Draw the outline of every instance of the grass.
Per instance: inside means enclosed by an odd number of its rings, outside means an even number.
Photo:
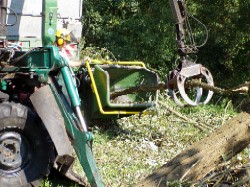
[[[223,123],[237,114],[232,105],[231,100],[225,100],[215,105],[211,104],[204,106],[200,106],[193,108],[180,108],[171,100],[165,95],[161,94],[160,99],[163,105],[156,106],[157,114],[148,116],[133,116],[117,120],[103,121],[96,123],[92,130],[95,136],[93,150],[96,161],[106,186],[115,187],[128,187],[133,186],[157,168],[164,164],[194,142],[198,141],[214,129],[218,127]],[[84,174],[79,163],[73,168],[83,175]],[[42,187],[48,187],[53,179],[47,179]],[[245,158],[250,154],[246,151],[240,156]],[[173,111],[180,115],[173,114]],[[63,185],[65,184],[58,184],[58,186]],[[203,131],[198,127],[202,127]]]

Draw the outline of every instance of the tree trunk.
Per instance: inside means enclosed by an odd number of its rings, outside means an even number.
[[[154,172],[138,184],[137,186],[152,187],[165,186],[167,181],[196,181],[202,178],[217,166],[220,162],[230,159],[249,145],[250,141],[250,113],[241,113],[236,116],[228,121],[214,132],[207,137],[196,143],[185,150],[178,155],[166,164],[161,167]]]

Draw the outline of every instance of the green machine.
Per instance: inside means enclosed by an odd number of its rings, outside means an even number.
[[[114,62],[95,60],[87,60],[76,68],[69,65],[71,60],[76,60],[79,54],[77,45],[81,37],[82,30],[81,17],[83,4],[81,0],[0,0],[1,25],[0,30],[0,157],[0,186],[9,187],[32,186],[39,186],[43,178],[49,175],[51,168],[53,167],[70,179],[85,186],[85,183],[72,169],[76,154],[79,160],[91,186],[105,186],[95,161],[92,151],[94,136],[89,130],[88,123],[95,119],[106,118],[118,118],[150,112],[149,108],[154,107],[158,98],[158,91],[150,91],[134,92],[119,94],[132,88],[142,88],[157,85],[159,81],[158,74],[148,69],[143,62]],[[170,74],[167,84],[169,90],[177,104],[183,105],[175,94],[179,89],[183,98],[188,104],[193,106],[199,104],[202,93],[201,87],[197,91],[196,101],[192,101],[187,95],[184,89],[184,83],[187,78],[205,76],[209,84],[214,85],[210,72],[201,65],[189,62],[186,57],[190,52],[185,49],[195,49],[185,46],[183,36],[183,24],[186,19],[184,1],[170,0],[176,22],[178,47],[181,58],[180,66]],[[58,30],[63,28],[69,30],[75,40],[70,49],[72,55],[69,59],[62,55],[58,47],[54,46],[55,36]],[[213,95],[210,91],[204,103],[208,102]]]
[[[58,29],[65,28],[73,33],[77,41],[81,38],[81,16],[82,0],[76,0],[66,1],[60,0],[1,0],[0,57],[1,62],[0,73],[0,176],[0,186],[18,187],[23,186],[39,186],[43,178],[49,175],[52,166],[67,177],[83,185],[85,184],[78,175],[72,171],[72,166],[75,159],[74,151],[79,160],[91,186],[104,186],[103,182],[93,156],[92,150],[93,134],[89,131],[87,123],[93,119],[100,118],[118,118],[141,113],[146,109],[155,105],[157,98],[157,91],[151,92],[133,93],[111,98],[111,93],[132,87],[154,85],[158,83],[158,77],[156,73],[148,70],[142,62],[119,62],[87,61],[75,70],[70,67],[67,59],[60,55],[59,47],[53,45],[55,38],[55,34]],[[77,42],[73,52],[77,58]]]

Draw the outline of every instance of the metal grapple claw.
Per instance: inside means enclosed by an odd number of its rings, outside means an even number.
[[[171,71],[167,81],[167,85],[170,95],[179,106],[183,107],[188,105],[189,106],[196,106],[199,104],[207,104],[211,99],[213,95],[213,92],[209,90],[206,94],[206,97],[203,96],[203,88],[199,87],[192,88],[186,84],[188,80],[197,79],[201,81],[205,80],[208,85],[213,86],[214,86],[213,78],[211,74],[208,69],[204,67],[200,64],[188,63],[186,63],[185,67],[181,67],[181,69],[179,70],[175,70]],[[178,93],[181,97],[180,99],[177,95]]]

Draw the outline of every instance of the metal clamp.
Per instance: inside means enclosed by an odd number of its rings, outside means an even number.
[[[213,78],[209,70],[201,65],[202,64],[193,64],[188,66],[181,69],[181,71],[175,70],[171,72],[169,77],[167,81],[167,85],[169,92],[170,95],[179,106],[183,107],[188,105],[189,106],[196,106],[200,104],[207,104],[211,99],[213,95],[213,91],[208,91],[205,101],[201,101],[201,99],[203,95],[203,89],[200,87],[196,87],[196,95],[194,100],[190,99],[190,98],[186,92],[185,88],[185,84],[187,80],[194,78],[198,78],[199,79],[203,77],[205,78],[208,85],[213,86],[214,86]],[[178,91],[184,101],[183,103],[177,96],[177,91]]]

